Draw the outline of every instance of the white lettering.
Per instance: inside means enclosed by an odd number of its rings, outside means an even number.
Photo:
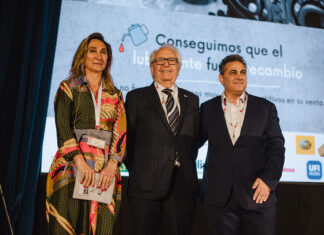
[[[293,67],[289,67],[285,65],[287,64],[283,64],[283,65],[280,69],[280,67],[275,68],[269,67],[264,67],[260,66],[256,67],[257,66],[252,66],[248,67],[249,71],[250,75],[272,77],[283,78],[298,79],[302,79],[303,75],[303,74],[301,71],[297,70]]]
[[[133,50],[133,56],[132,60],[134,65],[141,65],[149,66],[150,64],[148,51],[145,51],[144,54],[139,53],[138,54],[136,50]],[[194,59],[190,57],[190,58],[182,60],[182,68],[186,69],[195,70],[202,70],[202,63],[198,60],[194,60]]]

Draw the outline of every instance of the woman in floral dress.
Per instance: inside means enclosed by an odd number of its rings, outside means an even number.
[[[49,234],[61,235],[66,234],[117,234],[120,227],[118,220],[121,201],[121,184],[120,167],[126,147],[126,119],[122,92],[115,88],[109,72],[112,60],[112,53],[111,46],[106,42],[100,33],[93,33],[83,40],[79,46],[74,56],[69,78],[61,82],[55,97],[55,117],[57,134],[58,150],[54,158],[47,179],[46,198],[46,213],[48,224]],[[72,199],[77,170],[81,173],[81,182],[85,188],[95,185],[95,173],[99,173],[99,179],[96,185],[103,191],[107,190],[115,177],[112,202],[108,204],[88,200]],[[74,129],[91,129],[112,132],[110,145],[101,148],[91,145],[87,142],[77,140]]]

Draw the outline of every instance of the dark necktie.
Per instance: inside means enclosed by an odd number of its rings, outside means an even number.
[[[166,105],[167,115],[168,121],[170,126],[175,136],[177,133],[177,129],[179,121],[179,111],[171,92],[173,91],[170,89],[163,89],[162,92],[166,94],[167,94],[168,97],[165,104]],[[173,109],[174,105],[176,107]]]

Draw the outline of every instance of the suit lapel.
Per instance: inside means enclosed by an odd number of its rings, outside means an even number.
[[[187,101],[188,97],[183,91],[181,88],[178,88],[178,94],[180,106],[180,111],[179,124],[177,128],[177,133],[179,133],[181,129],[183,124],[184,118],[186,112],[187,106]]]
[[[220,118],[221,125],[218,127],[222,127],[223,130],[222,130],[227,139],[227,143],[228,142],[232,145],[233,145],[231,140],[229,132],[227,126],[225,118],[225,116],[224,112],[222,108],[222,100],[220,95],[216,101],[217,103],[216,113],[217,111],[217,117],[221,117]]]
[[[169,124],[165,113],[162,107],[160,99],[153,82],[152,84],[149,88],[148,96],[147,98],[151,103],[151,105],[155,111],[169,130],[171,133],[172,131]]]
[[[246,109],[245,115],[241,130],[240,137],[241,135],[245,135],[247,134],[249,130],[253,129],[254,118],[254,114],[257,113],[256,105],[254,105],[254,100],[252,96],[250,95],[248,95],[248,97]]]

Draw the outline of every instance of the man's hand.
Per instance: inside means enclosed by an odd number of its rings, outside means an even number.
[[[252,187],[252,189],[255,189],[255,192],[253,196],[253,200],[255,200],[257,204],[261,204],[267,200],[269,195],[271,191],[271,190],[265,182],[264,182],[259,178],[257,178],[254,183]]]

